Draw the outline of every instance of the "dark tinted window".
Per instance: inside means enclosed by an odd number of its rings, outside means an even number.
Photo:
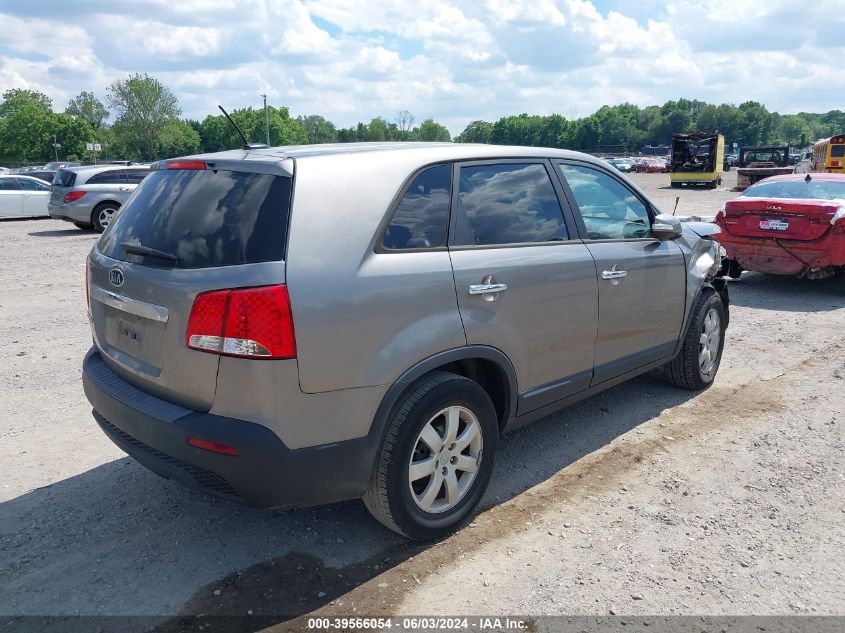
[[[12,178],[0,178],[0,191],[19,190],[19,187],[16,179]]]
[[[105,255],[126,261],[138,262],[153,266],[173,266],[181,268],[215,267],[280,260],[284,259],[291,194],[291,178],[241,172],[202,170],[161,170],[150,172],[118,214],[99,242],[99,250]],[[126,253],[120,244],[125,242],[135,243],[174,255],[179,259],[175,264],[166,259]]]
[[[116,169],[112,170],[109,170],[98,173],[91,176],[85,181],[85,184],[116,184],[121,182],[121,177],[122,170]]]
[[[560,164],[560,168],[571,190],[586,228],[589,239],[634,239],[651,237],[651,222],[647,207],[634,193],[619,181],[600,170],[584,166]]]
[[[455,244],[488,245],[547,241],[568,239],[560,206],[547,171],[542,164],[497,164],[493,165],[461,167],[460,171],[459,192],[459,203]]]
[[[18,178],[17,181],[21,189],[31,191],[44,191],[49,190],[49,185],[41,181],[21,178]]]
[[[149,173],[149,169],[129,169],[125,171],[125,178],[124,182],[131,184],[137,184],[141,182]]]
[[[832,145],[830,151],[831,157],[836,158],[840,158],[845,157],[845,145]]]
[[[428,169],[415,178],[401,200],[385,233],[383,244],[386,249],[432,248],[445,245],[447,229],[452,167],[447,165],[441,165]]]
[[[53,176],[52,184],[61,187],[71,187],[74,185],[76,178],[76,173],[68,170],[60,170]]]

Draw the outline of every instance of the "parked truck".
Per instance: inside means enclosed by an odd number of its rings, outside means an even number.
[[[711,132],[673,133],[671,162],[669,169],[671,186],[676,188],[684,186],[703,185],[710,188],[714,188],[722,182],[721,174],[724,168],[724,136],[715,130]]]
[[[741,147],[737,170],[737,181],[736,190],[742,191],[758,181],[770,176],[793,173],[795,167],[789,164],[789,146],[779,146]]]

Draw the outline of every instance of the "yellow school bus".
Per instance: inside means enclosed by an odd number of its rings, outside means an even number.
[[[845,134],[817,141],[813,147],[813,162],[812,171],[816,172],[839,173],[845,173]]]
[[[723,135],[715,131],[711,132],[673,133],[672,146],[672,158],[670,168],[670,183],[672,187],[680,187],[686,185],[702,185],[713,188],[720,184],[723,168],[725,140]]]

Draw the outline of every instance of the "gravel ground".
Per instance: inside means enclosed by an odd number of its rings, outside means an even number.
[[[696,396],[669,387],[657,374],[641,377],[504,438],[483,512],[465,530],[434,546],[408,545],[370,519],[360,502],[285,512],[264,512],[209,498],[157,477],[121,453],[96,427],[81,389],[80,362],[90,343],[83,286],[84,257],[96,237],[53,220],[0,221],[0,385],[0,615],[125,615],[226,614],[283,615],[404,613],[409,614],[845,614],[845,463],[842,428],[845,397],[845,291],[841,278],[810,282],[747,273],[730,285],[733,305],[724,358],[715,386]],[[671,190],[664,174],[633,177],[668,211],[680,194],[679,214],[713,215],[731,194],[729,180],[717,191]],[[121,625],[126,630],[151,626],[146,620]]]

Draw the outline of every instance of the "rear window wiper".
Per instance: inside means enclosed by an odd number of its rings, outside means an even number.
[[[140,255],[151,256],[156,257],[177,263],[179,262],[179,258],[172,254],[149,247],[136,242],[121,242],[120,245],[124,250],[125,252]]]

